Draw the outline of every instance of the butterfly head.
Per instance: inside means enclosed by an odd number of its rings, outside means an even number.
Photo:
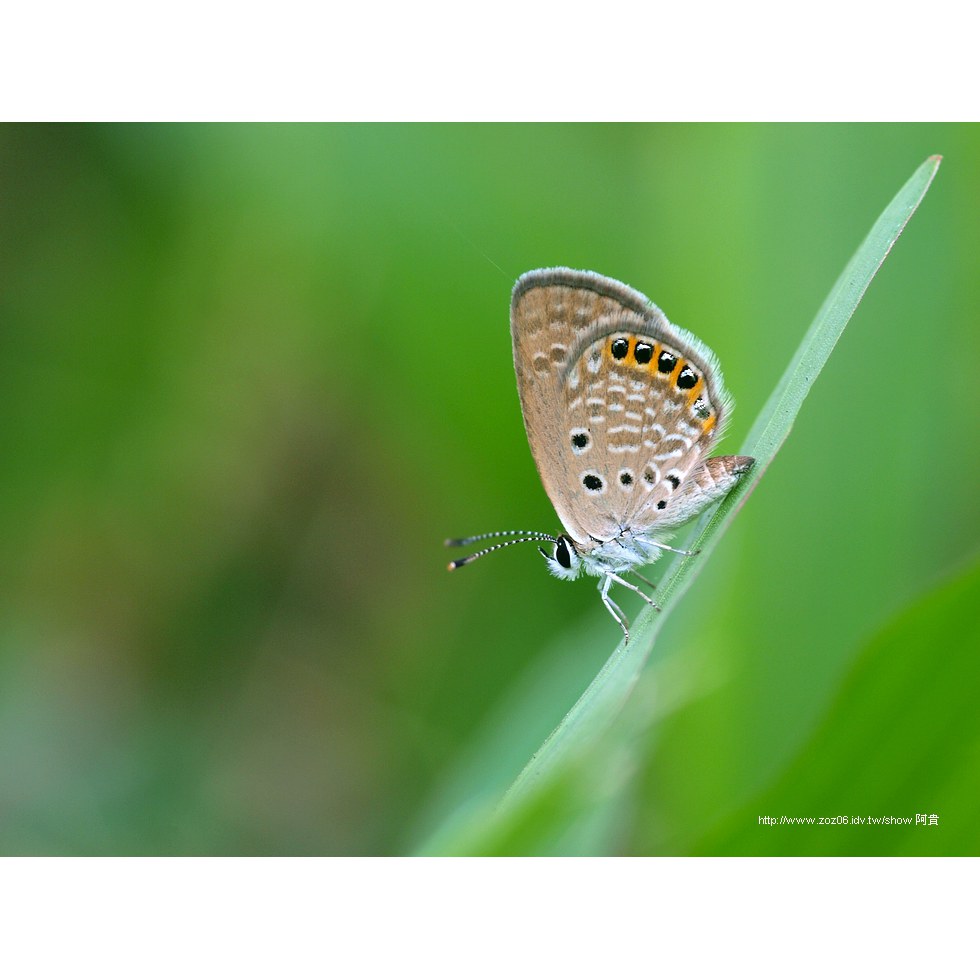
[[[539,551],[545,559],[550,572],[558,578],[566,580],[572,580],[578,577],[582,567],[581,558],[573,541],[567,535],[560,535],[555,539],[551,555],[539,545]]]

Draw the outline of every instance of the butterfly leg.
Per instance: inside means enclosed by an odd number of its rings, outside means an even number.
[[[636,570],[632,570],[630,573],[639,579],[647,585],[652,589],[656,589],[657,585],[646,578],[638,572]]]
[[[616,603],[610,598],[608,594],[612,581],[612,577],[608,575],[601,580],[599,587],[602,600],[607,609],[623,630],[625,637],[625,642],[629,642],[629,624],[625,615]]]
[[[687,556],[693,556],[699,554],[700,550],[694,551],[674,548],[658,542],[653,542],[654,546],[659,549]]]
[[[644,593],[637,587],[623,578],[613,573],[607,573],[607,579],[615,582],[629,589],[639,595],[650,605],[654,607],[658,611],[662,611],[655,601]]]

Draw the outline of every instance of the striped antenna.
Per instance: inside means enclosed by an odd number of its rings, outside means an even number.
[[[539,538],[554,541],[554,537],[544,532],[517,530],[509,531],[498,531],[457,539],[446,539],[444,543],[445,547],[454,547],[467,546],[476,542],[493,538],[507,536],[521,536],[527,538]]]
[[[496,544],[460,559],[450,562],[447,568],[451,571],[468,564],[483,556],[514,544],[546,540],[556,544],[557,539],[550,535],[540,532],[491,532],[493,533],[462,539],[450,539],[446,541],[446,546],[455,546],[468,544],[478,540],[513,534],[520,534],[525,536],[512,538],[506,541]]]

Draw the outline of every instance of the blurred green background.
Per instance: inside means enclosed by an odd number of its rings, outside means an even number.
[[[641,687],[606,764],[578,775],[570,818],[558,828],[544,806],[532,831],[496,848],[511,853],[718,854],[980,853],[980,644],[977,633],[977,468],[980,127],[941,125],[13,125],[0,127],[0,369],[4,409],[0,495],[0,852],[11,854],[398,854],[416,851],[471,804],[504,788],[613,650],[620,636],[590,583],[553,580],[533,548],[515,548],[449,576],[443,537],[506,528],[558,529],[527,449],[514,382],[508,324],[509,289],[520,272],[553,263],[593,269],[632,284],[717,351],[738,405],[722,451],[735,453],[831,285],[881,210],[929,153],[945,155],[936,182],[868,292],[781,453],[660,638],[663,658]],[[937,813],[937,827],[768,828],[757,815],[832,816]]]

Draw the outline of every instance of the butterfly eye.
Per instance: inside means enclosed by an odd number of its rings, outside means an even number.
[[[559,536],[556,545],[554,558],[563,568],[570,569],[572,564],[570,551],[569,550],[567,540],[564,536]]]

